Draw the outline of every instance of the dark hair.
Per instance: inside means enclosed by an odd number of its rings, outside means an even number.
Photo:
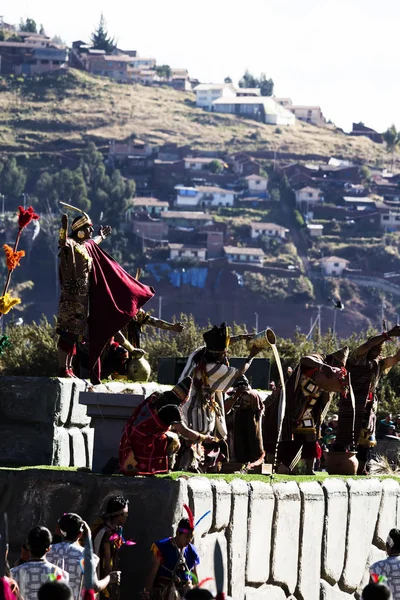
[[[107,515],[121,511],[125,509],[129,504],[129,500],[126,499],[122,496],[113,496],[111,497],[110,497],[107,503],[106,510]]]
[[[191,589],[185,594],[184,599],[187,600],[210,600],[214,598],[210,591],[206,589],[197,587]]]
[[[46,527],[40,526],[36,526],[29,531],[27,538],[27,544],[29,547],[32,556],[37,557],[42,557],[50,546],[52,542],[52,536],[50,531]]]
[[[83,521],[81,517],[77,514],[73,513],[66,513],[59,519],[58,524],[61,532],[65,539],[69,541],[76,541],[83,528]]]
[[[390,589],[386,585],[379,583],[369,583],[363,590],[361,598],[363,600],[392,600],[392,595]]]
[[[179,521],[178,525],[178,529],[186,529],[192,532],[193,530],[193,528],[188,518],[183,518]]]
[[[400,553],[400,530],[396,528],[394,528],[390,530],[389,535],[393,542],[393,547],[392,545],[391,550],[397,552],[395,553]]]
[[[38,591],[38,600],[73,600],[73,593],[70,587],[65,583],[61,581],[48,581],[41,586]]]

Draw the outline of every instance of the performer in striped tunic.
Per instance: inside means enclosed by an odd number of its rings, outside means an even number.
[[[229,338],[225,322],[219,327],[215,326],[202,335],[206,345],[195,350],[189,358],[180,379],[190,375],[193,379],[193,385],[189,401],[183,406],[182,411],[183,418],[187,426],[203,434],[215,436],[219,440],[211,444],[193,444],[182,451],[178,467],[185,470],[190,469],[204,471],[221,461],[228,459],[227,433],[224,404],[224,395],[233,384],[236,379],[247,371],[253,358],[260,350],[255,348],[251,349],[248,357],[240,369],[231,367],[227,358],[227,350],[229,345],[243,339],[251,339],[255,334],[245,334]]]

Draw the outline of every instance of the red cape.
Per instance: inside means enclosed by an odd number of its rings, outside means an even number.
[[[155,293],[153,288],[142,284],[128,273],[106,252],[92,240],[88,240],[85,244],[86,249],[93,260],[90,285],[89,324],[89,362],[91,374],[91,381],[96,384],[100,382],[100,356],[106,344],[115,333],[127,325],[137,312]]]

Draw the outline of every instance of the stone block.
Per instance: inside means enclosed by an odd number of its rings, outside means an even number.
[[[86,453],[85,440],[83,435],[82,430],[73,427],[67,430],[69,436],[70,456],[70,466],[79,467],[87,467],[87,457]]]
[[[53,456],[51,464],[55,466],[59,466],[66,467],[72,466],[71,459],[72,459],[71,452],[70,441],[70,437],[67,429],[63,427],[54,427],[53,450]]]
[[[232,492],[231,487],[225,480],[214,479],[210,480],[212,488],[214,502],[213,500],[214,508],[212,530],[220,531],[228,527],[230,521],[231,511],[231,498]]]
[[[345,557],[346,541],[347,523],[349,502],[348,497],[348,490],[344,481],[336,478],[326,478],[322,485],[325,496],[326,506],[323,541],[322,552],[322,576],[332,585],[339,581],[343,570]]]
[[[55,428],[53,424],[42,425],[30,424],[8,424],[0,425],[0,466],[7,466],[51,465],[53,460],[54,448],[55,443],[53,438]]]
[[[321,597],[320,595],[321,600],[354,600],[354,595],[351,595],[342,591],[336,586],[333,587],[326,582],[321,579]]]
[[[301,500],[301,524],[300,551],[298,577],[298,592],[300,597],[309,600],[319,600],[320,594],[321,551],[325,509],[325,500],[323,491],[319,483],[315,482],[304,482],[299,484]]]
[[[213,519],[213,496],[210,481],[204,477],[192,477],[194,478],[189,478],[187,483],[190,507],[194,515],[195,524],[206,512],[211,511],[211,513],[204,518],[195,529],[195,543],[198,544],[199,540],[203,535],[207,534],[211,527]]]
[[[271,485],[260,481],[254,481],[250,483],[250,492],[248,535],[247,561],[246,572],[246,582],[253,584],[265,583],[269,579],[273,515],[274,517],[275,496]]]
[[[2,421],[29,423],[48,424],[55,422],[59,425],[65,424],[69,414],[73,382],[69,379],[51,378],[17,377],[7,376],[0,379],[0,415]]]
[[[195,544],[201,558],[200,564],[197,569],[200,580],[207,577],[213,577],[213,581],[207,582],[204,587],[210,591],[215,595],[216,591],[216,585],[214,565],[214,553],[216,543],[218,540],[222,553],[224,568],[224,592],[227,593],[228,583],[227,577],[228,571],[227,540],[223,532],[220,531],[206,535],[200,539],[198,544]]]
[[[230,524],[227,531],[228,543],[228,561],[229,595],[235,598],[244,598],[246,561],[246,552],[248,537],[248,516],[249,490],[248,485],[242,480],[236,479],[231,482],[232,494],[232,507]]]
[[[396,527],[397,519],[397,505],[400,492],[400,487],[397,481],[390,479],[385,479],[381,481],[382,490],[382,494],[377,523],[374,538],[374,544],[382,550],[386,550],[386,541],[388,534],[391,529]]]
[[[372,544],[370,551],[365,570],[363,578],[359,587],[359,590],[362,590],[369,582],[370,576],[369,567],[374,564],[374,563],[387,558],[386,552],[380,549],[373,545]]]
[[[297,581],[299,550],[300,522],[300,490],[295,482],[273,484],[275,499],[275,514],[273,526],[272,556],[271,567],[271,571],[272,581],[285,587],[292,595],[296,589]]]
[[[356,480],[348,479],[347,483],[349,491],[349,506],[348,525],[346,541],[346,552],[345,563],[340,588],[347,592],[351,593],[358,589],[362,580],[370,551],[370,547],[372,542],[376,525],[381,498],[382,487],[380,482],[376,480]]]
[[[90,425],[91,420],[87,413],[87,407],[79,402],[80,393],[88,390],[89,384],[83,380],[77,379],[73,381],[71,393],[71,397],[70,408],[67,420],[67,425],[70,426],[84,427]]]
[[[87,428],[82,429],[82,434],[84,439],[86,456],[86,467],[92,469],[93,457],[94,434],[94,429],[89,427],[85,427]]]
[[[263,585],[258,588],[245,587],[245,600],[286,600],[286,595],[280,587],[272,585]]]

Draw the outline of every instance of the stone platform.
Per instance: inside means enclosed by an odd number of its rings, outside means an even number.
[[[137,600],[150,562],[150,547],[153,541],[172,535],[179,519],[185,515],[183,504],[188,503],[198,518],[210,509],[211,514],[202,520],[195,532],[195,540],[201,559],[198,571],[200,579],[214,576],[213,557],[216,540],[221,544],[225,566],[226,592],[236,600],[347,600],[359,598],[360,589],[368,582],[368,565],[385,556],[384,547],[388,531],[400,524],[400,485],[396,480],[326,478],[323,483],[316,481],[271,483],[268,477],[261,481],[211,479],[202,477],[172,479],[156,477],[149,478],[116,476],[107,477],[88,473],[42,469],[14,470],[0,469],[0,511],[8,512],[10,535],[10,560],[14,561],[30,527],[39,524],[46,525],[53,531],[59,516],[68,511],[78,512],[91,524],[111,495],[122,494],[130,500],[130,514],[124,530],[125,538],[135,540],[138,545],[123,548],[121,552],[122,581],[121,600]],[[213,592],[214,581],[207,584]]]

